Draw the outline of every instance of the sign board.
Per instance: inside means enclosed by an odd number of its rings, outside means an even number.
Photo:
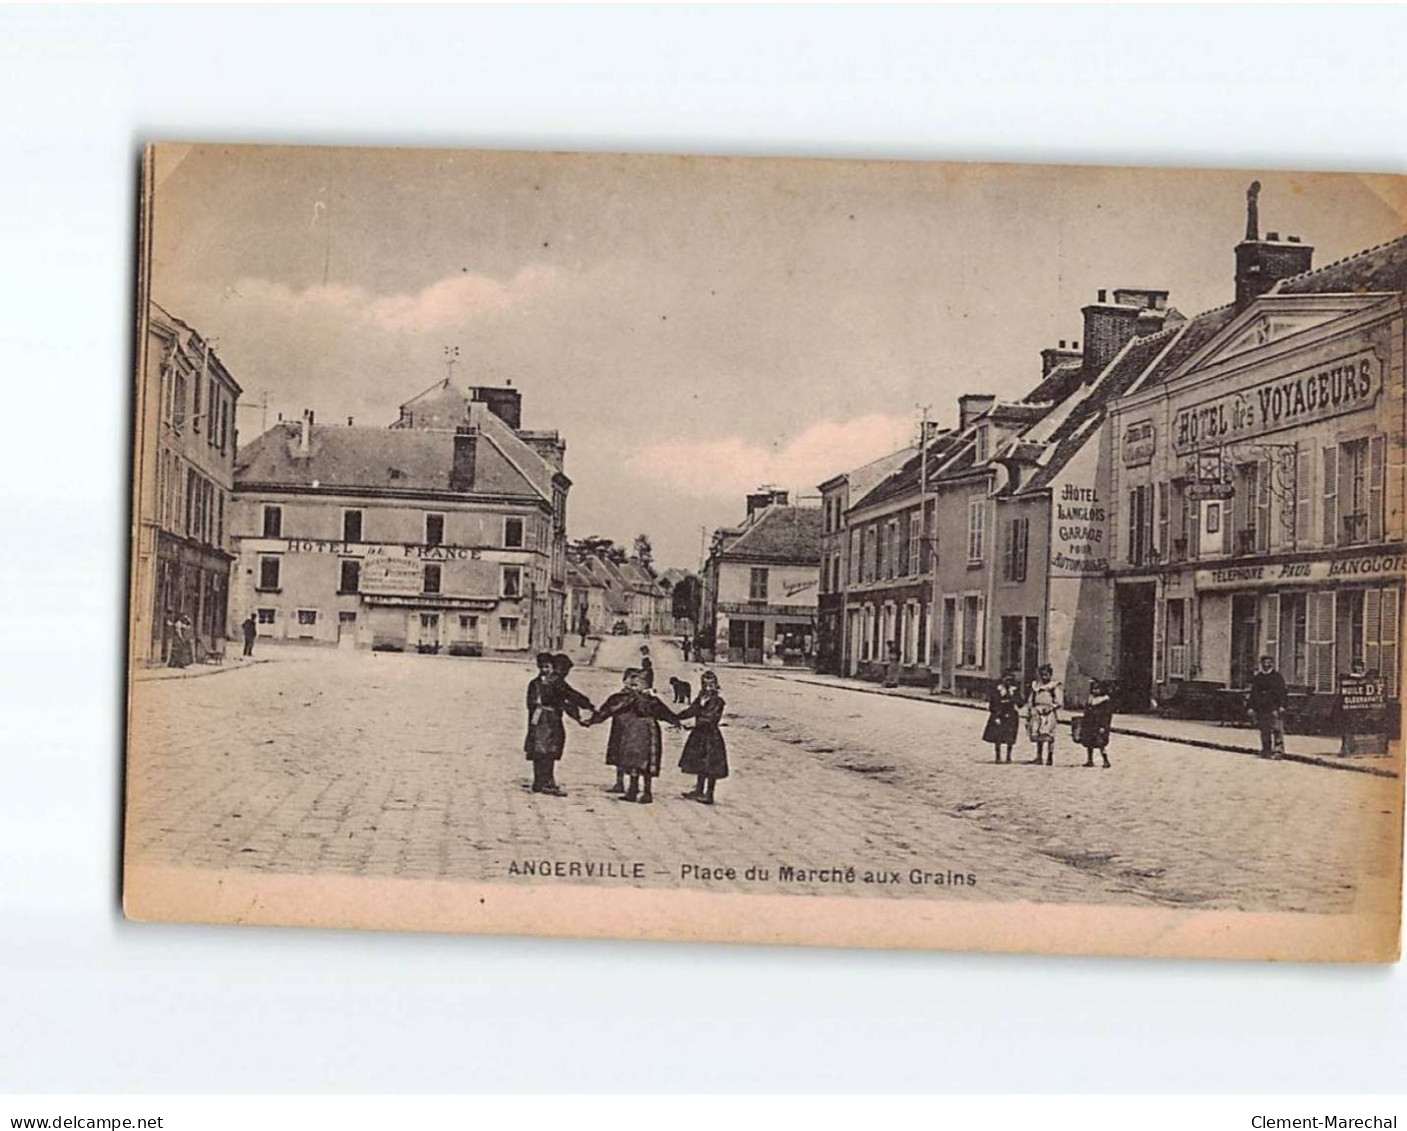
[[[423,572],[420,562],[415,559],[400,557],[369,557],[364,562],[361,570],[359,583],[360,591],[367,594],[402,595],[419,595],[422,590]]]
[[[1152,420],[1142,420],[1128,424],[1123,441],[1123,461],[1126,467],[1140,466],[1150,463],[1156,447],[1156,430]]]
[[[1345,756],[1387,753],[1386,681],[1376,676],[1341,675],[1339,679],[1339,702],[1342,731],[1342,752]]]
[[[1220,481],[1195,481],[1186,487],[1186,496],[1190,501],[1220,500],[1227,500],[1234,496],[1234,488],[1231,483]]]
[[[1050,547],[1050,570],[1052,576],[1072,577],[1103,574],[1109,567],[1109,554],[1107,542],[1107,510],[1096,487],[1065,483],[1055,497]]]
[[[1306,560],[1268,564],[1233,565],[1220,568],[1198,569],[1195,573],[1195,586],[1199,590],[1263,586],[1285,586],[1328,581],[1362,581],[1400,580],[1407,572],[1407,554],[1398,552]]]
[[[1375,352],[1365,350],[1316,367],[1235,390],[1178,410],[1172,423],[1172,449],[1180,455],[1207,447],[1235,443],[1278,430],[1323,420],[1372,406],[1382,388],[1382,366]]]

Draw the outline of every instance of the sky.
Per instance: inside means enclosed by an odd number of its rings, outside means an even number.
[[[767,482],[813,497],[820,481],[913,442],[922,416],[954,424],[957,396],[971,391],[1018,399],[1040,379],[1040,349],[1081,337],[1081,309],[1104,287],[1159,287],[1188,315],[1232,300],[1233,248],[1245,231],[1245,186],[1260,179],[1260,227],[1314,244],[1316,267],[1407,232],[1407,179],[1250,171],[1163,171],[1114,168],[546,154],[473,151],[164,145],[156,150],[151,287],[153,299],[206,335],[244,390],[238,424],[246,443],[267,423],[313,408],[320,423],[391,424],[400,405],[446,375],[446,348],[459,347],[453,376],[460,385],[512,385],[523,392],[524,427],[559,430],[567,444],[569,536],[652,537],[656,566],[698,567],[703,532],[742,519],[746,492]]]

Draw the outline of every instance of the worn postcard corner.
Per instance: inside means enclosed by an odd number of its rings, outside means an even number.
[[[198,145],[145,149],[138,281],[124,913],[134,919],[735,942],[1343,962],[1396,962],[1401,940],[1403,584],[1407,555],[1407,179],[1373,175]]]

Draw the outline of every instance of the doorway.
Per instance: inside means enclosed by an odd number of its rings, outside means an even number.
[[[1259,649],[1259,598],[1254,595],[1232,595],[1232,629],[1230,686],[1234,689],[1244,689],[1249,687],[1251,679],[1257,668]]]
[[[356,644],[356,635],[357,615],[355,611],[339,611],[338,626],[338,647],[344,649],[354,648]]]
[[[731,661],[749,664],[761,664],[763,659],[763,622],[755,620],[731,620],[729,627],[729,648]]]
[[[1119,646],[1118,650],[1119,666],[1117,677],[1119,688],[1119,710],[1138,713],[1147,711],[1151,706],[1152,692],[1155,583],[1119,585],[1117,602]]]

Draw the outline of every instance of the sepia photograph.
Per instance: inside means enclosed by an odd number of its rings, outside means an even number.
[[[1402,868],[1401,647],[1407,548],[1407,178],[1329,173],[167,143],[145,149],[137,257],[123,902],[132,919],[591,937],[1127,955],[1390,962],[1399,956]]]

